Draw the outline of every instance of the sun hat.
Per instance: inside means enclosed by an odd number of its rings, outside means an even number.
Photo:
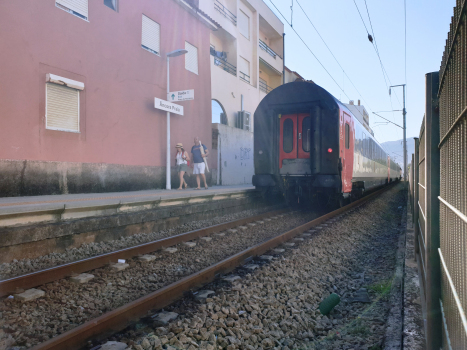
[[[181,143],[177,143],[176,148],[183,148],[183,144]]]

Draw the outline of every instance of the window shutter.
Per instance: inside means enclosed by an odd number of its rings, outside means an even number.
[[[249,61],[248,61],[242,57],[240,57],[239,64],[239,71],[249,76],[250,76]]]
[[[52,83],[46,83],[46,90],[47,94],[46,103],[46,128],[51,129],[67,131],[79,132],[79,90]]]
[[[56,0],[56,3],[83,16],[87,19],[88,19],[88,0]]]
[[[240,10],[239,12],[238,19],[238,27],[240,31],[240,33],[248,39],[250,39],[249,32],[250,32],[249,25],[249,18],[244,12]]]
[[[160,25],[156,22],[147,17],[148,16],[142,15],[142,46],[153,51],[157,54],[161,53],[160,52]]]
[[[188,52],[185,56],[185,68],[190,71],[196,74],[198,74],[198,49],[194,46],[190,44],[187,42],[185,42],[185,48]]]

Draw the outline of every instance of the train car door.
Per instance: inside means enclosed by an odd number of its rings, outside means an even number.
[[[282,115],[280,122],[280,145],[279,156],[279,168],[282,168],[284,159],[297,159],[297,114],[292,115]]]
[[[343,158],[342,163],[343,167],[342,174],[342,188],[343,192],[351,192],[352,188],[353,165],[354,157],[354,137],[352,120],[350,116],[344,112],[344,137]]]
[[[298,158],[305,159],[310,158],[311,136],[311,118],[309,114],[298,114]]]

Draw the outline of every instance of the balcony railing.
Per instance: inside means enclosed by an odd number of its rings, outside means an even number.
[[[278,56],[266,43],[261,40],[259,40],[259,47],[263,50],[270,54],[275,60],[277,55]]]
[[[216,52],[211,46],[210,51],[210,53],[213,57],[214,55],[214,64],[222,69],[227,72],[235,76],[237,75],[237,68],[233,65],[229,63],[223,59],[217,56]]]
[[[273,88],[267,85],[266,81],[260,78],[259,81],[259,86],[260,90],[266,93],[267,94],[273,90]]]
[[[250,76],[240,71],[239,70],[239,75],[240,79],[248,83],[250,83]]]
[[[215,0],[214,4],[215,10],[216,10],[222,15],[229,20],[236,26],[237,24],[237,17],[230,11],[221,3],[217,0]]]

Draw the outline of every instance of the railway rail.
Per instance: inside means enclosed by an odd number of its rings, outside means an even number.
[[[0,297],[14,293],[18,290],[32,288],[64,278],[99,268],[118,261],[118,259],[128,259],[139,255],[146,254],[165,248],[212,234],[257,221],[270,217],[280,215],[286,213],[289,209],[281,209],[245,218],[203,228],[176,235],[166,238],[92,257],[53,267],[22,275],[6,279],[0,281]]]
[[[100,340],[125,328],[131,323],[149,315],[151,310],[159,310],[169,305],[189,291],[193,291],[212,281],[218,276],[229,272],[253,258],[262,254],[306,231],[342,214],[352,210],[392,187],[388,186],[346,206],[295,228],[266,241],[255,245],[215,264],[181,279],[156,291],[102,315],[64,333],[35,346],[33,350],[58,349],[79,349],[85,346],[91,340]],[[236,221],[215,226],[162,240],[166,242],[155,242],[139,246],[138,254],[153,251],[162,247],[166,247],[169,243],[174,244],[206,235],[240,225],[238,221],[245,223],[259,220],[257,215],[253,218],[247,218]],[[115,253],[105,254],[106,258],[100,257],[102,264],[107,264],[111,255],[112,260],[125,256],[123,254],[119,255]],[[56,271],[64,276],[68,275],[72,269],[58,266]],[[263,214],[259,216],[263,218],[270,216],[277,215],[277,212]],[[131,257],[136,254],[128,252],[136,247],[122,250]],[[92,269],[97,268],[93,264]]]

